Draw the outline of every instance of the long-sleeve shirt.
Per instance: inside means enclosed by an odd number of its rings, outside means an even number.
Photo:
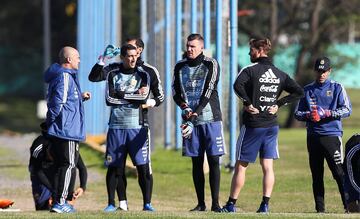
[[[350,116],[352,109],[350,101],[345,89],[341,84],[328,79],[323,83],[314,82],[309,84],[304,87],[305,96],[301,99],[295,111],[295,118],[301,121],[306,121],[307,131],[308,135],[331,136],[342,136],[342,128],[341,119]],[[332,116],[322,119],[318,122],[314,122],[307,116],[311,110],[313,106],[319,106],[325,110],[330,110]]]
[[[89,75],[89,81],[96,82],[106,80],[107,86],[105,93],[107,104],[111,106],[111,109],[109,121],[109,128],[114,129],[137,129],[147,125],[147,109],[142,108],[141,104],[145,103],[149,95],[145,95],[138,92],[139,88],[146,86],[146,87],[150,88],[151,81],[150,76],[144,69],[138,67],[130,69],[125,69],[122,63],[113,63],[105,67],[101,65],[97,64],[94,65]]]
[[[216,60],[212,58],[206,57],[201,53],[196,59],[185,59],[178,62],[175,66],[172,86],[173,94],[173,98],[176,104],[179,106],[186,104],[192,109],[192,111],[198,114],[198,118],[194,121],[194,125],[202,124],[214,121],[221,121],[222,119],[220,105],[217,90],[217,84],[220,76],[220,68]]]
[[[159,106],[164,100],[164,95],[163,88],[161,82],[160,75],[157,69],[153,66],[141,60],[141,58],[140,57],[137,61],[137,63],[138,67],[143,69],[143,70],[149,74],[150,78],[150,90],[153,96],[152,98],[154,99],[156,103],[155,106]]]
[[[252,105],[259,110],[259,114],[251,114],[245,111],[242,115],[242,120],[243,124],[249,127],[269,127],[277,125],[277,114],[269,114],[268,110],[271,106],[276,105],[279,107],[295,101],[303,96],[303,89],[292,79],[285,73],[274,66],[268,57],[261,57],[256,60],[256,62],[242,69],[239,73],[233,87],[235,92],[240,99],[243,100],[243,104],[246,106]],[[282,98],[279,97],[283,91],[290,93]]]

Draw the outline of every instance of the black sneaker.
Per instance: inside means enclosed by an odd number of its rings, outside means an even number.
[[[218,205],[213,206],[211,207],[211,211],[216,212],[222,212],[222,208]]]
[[[205,211],[206,210],[206,206],[204,205],[197,205],[196,207],[190,210],[191,211]]]
[[[257,213],[262,213],[266,214],[269,213],[270,207],[269,209],[269,204],[267,204],[263,202],[261,202],[261,203],[258,210],[257,209]]]

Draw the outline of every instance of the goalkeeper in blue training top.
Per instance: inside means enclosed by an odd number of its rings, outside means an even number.
[[[175,102],[182,110],[182,114],[183,122],[182,126],[183,146],[183,156],[187,156],[192,158],[192,174],[198,201],[197,206],[190,211],[205,211],[206,207],[205,203],[204,190],[205,179],[204,174],[203,167],[205,151],[208,159],[210,173],[209,177],[212,201],[211,210],[217,212],[221,210],[218,202],[220,181],[220,170],[219,168],[220,158],[225,152],[225,142],[223,136],[222,118],[219,99],[217,91],[217,84],[219,80],[220,70],[218,63],[215,59],[204,56],[203,52],[204,46],[204,38],[199,34],[192,34],[188,36],[186,45],[187,49],[186,58],[180,61],[175,65],[173,81],[173,98]]]
[[[316,80],[310,84],[304,87],[305,97],[301,99],[295,112],[295,118],[301,121],[305,121],[307,128],[307,147],[309,155],[309,161],[312,177],[312,185],[316,211],[320,213],[325,212],[324,189],[324,183],[323,179],[324,171],[324,160],[325,158],[334,178],[338,185],[342,200],[345,209],[347,209],[344,192],[344,173],[342,165],[343,161],[343,151],[341,138],[343,134],[341,119],[350,116],[351,112],[351,104],[348,96],[343,86],[339,83],[328,79],[332,69],[331,68],[330,59],[326,57],[321,57],[316,60],[315,65]]]

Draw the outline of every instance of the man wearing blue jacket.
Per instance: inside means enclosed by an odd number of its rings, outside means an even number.
[[[331,66],[330,59],[326,57],[321,57],[316,60],[314,69],[316,73],[316,80],[304,87],[305,97],[301,99],[295,112],[295,118],[301,121],[305,121],[307,129],[307,145],[309,156],[309,162],[312,175],[312,185],[316,211],[319,213],[325,212],[323,174],[324,176],[324,158],[325,158],[334,178],[338,185],[342,200],[345,209],[347,209],[344,193],[344,173],[342,165],[343,161],[343,151],[341,138],[343,133],[341,119],[350,116],[351,112],[351,103],[343,86],[339,83],[328,79],[331,72]]]
[[[66,202],[69,191],[73,191],[75,175],[75,167],[78,161],[79,153],[79,141],[85,141],[84,112],[83,101],[90,99],[90,93],[86,92],[82,93],[81,91],[77,73],[80,61],[79,53],[76,49],[67,46],[61,49],[59,53],[59,59],[60,63],[55,63],[50,66],[45,73],[45,82],[48,83],[47,101],[48,113],[47,111],[46,124],[48,128],[47,133],[51,139],[53,145],[52,150],[54,155],[54,159],[56,171],[55,180],[55,187],[53,197],[54,203],[51,211],[59,213],[67,213],[76,211],[73,207]]]

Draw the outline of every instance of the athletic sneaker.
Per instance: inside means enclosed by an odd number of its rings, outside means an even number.
[[[215,205],[211,207],[211,211],[216,212],[222,212],[222,208],[218,205]]]
[[[67,203],[62,204],[62,205],[58,203],[56,203],[52,206],[51,211],[51,212],[62,213],[72,213],[76,212],[75,208],[71,205]]]
[[[257,213],[269,213],[269,205],[263,202],[261,202],[261,203],[258,210],[257,209]]]
[[[204,205],[199,205],[199,204],[194,208],[189,211],[205,211],[206,210],[206,206]]]
[[[106,212],[114,212],[118,209],[113,205],[112,204],[108,205],[106,208],[105,207],[103,211]]]
[[[151,204],[151,203],[148,203],[144,205],[143,210],[144,211],[155,211],[155,207],[154,209],[152,205]]]
[[[229,203],[226,203],[225,207],[224,205],[223,208],[222,207],[221,212],[229,213],[232,212],[236,212],[235,204],[231,202],[227,202]]]
[[[127,200],[121,200],[119,203],[119,210],[128,211],[128,207]]]

